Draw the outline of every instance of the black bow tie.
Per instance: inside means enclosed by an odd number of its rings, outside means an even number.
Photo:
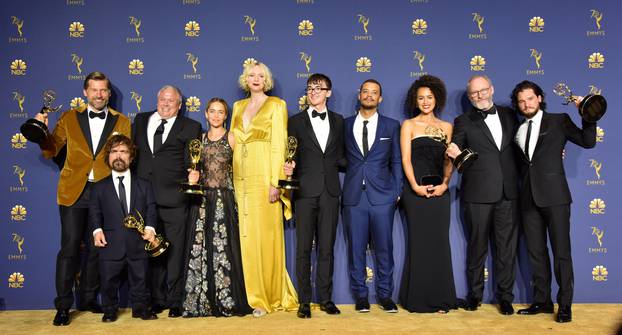
[[[484,119],[489,115],[493,115],[497,113],[496,108],[493,104],[493,106],[486,110],[485,110],[478,109],[478,112],[482,115]]]
[[[103,112],[96,113],[92,111],[89,111],[89,118],[93,119],[94,118],[99,118],[103,120],[105,119],[107,113]]]
[[[313,110],[312,113],[312,117],[314,118],[319,116],[321,120],[324,120],[326,117],[327,112],[326,114],[326,112],[322,113],[318,113],[317,111]]]

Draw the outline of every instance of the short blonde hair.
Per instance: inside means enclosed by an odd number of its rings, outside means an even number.
[[[270,91],[274,85],[273,77],[271,72],[267,65],[263,63],[259,62],[249,62],[243,66],[243,71],[239,78],[238,82],[240,87],[247,92],[251,91],[250,90],[246,79],[251,70],[255,66],[259,66],[264,73],[264,87],[263,91],[266,92]]]

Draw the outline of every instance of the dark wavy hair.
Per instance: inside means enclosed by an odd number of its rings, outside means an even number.
[[[444,83],[440,78],[430,75],[424,75],[415,81],[410,87],[407,94],[406,103],[407,112],[413,117],[414,117],[420,114],[420,110],[417,106],[417,92],[419,88],[426,87],[430,89],[435,99],[435,104],[434,113],[438,115],[443,109],[446,103],[447,97],[447,91]]]
[[[332,83],[329,77],[323,74],[319,73],[314,73],[308,78],[307,82],[307,86],[311,84],[316,84],[321,85],[322,81],[326,86],[330,91],[332,88]]]
[[[123,134],[119,133],[116,133],[109,138],[106,143],[103,150],[106,158],[105,160],[107,165],[111,168],[109,160],[110,153],[112,149],[120,145],[124,145],[128,148],[130,155],[130,164],[132,163],[136,155],[136,147],[131,139]]]
[[[518,104],[518,100],[517,96],[520,92],[528,89],[532,89],[536,96],[541,96],[542,100],[540,103],[540,109],[544,111],[546,110],[546,103],[544,99],[545,95],[543,91],[538,85],[533,82],[525,80],[515,86],[511,94],[511,101],[513,108],[517,111],[519,111]]]

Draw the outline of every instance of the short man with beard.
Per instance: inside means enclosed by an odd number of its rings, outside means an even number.
[[[149,309],[150,295],[147,287],[148,255],[144,249],[145,241],[155,242],[155,226],[157,219],[155,198],[150,182],[130,172],[129,167],[135,155],[135,147],[130,138],[118,133],[109,139],[104,149],[108,164],[112,170],[111,176],[98,182],[93,185],[89,211],[91,223],[94,245],[99,248],[100,262],[102,305],[104,313],[103,322],[116,322],[119,301],[118,294],[122,273],[126,270],[128,276],[130,297],[132,304],[132,317],[147,320],[157,319],[156,315]],[[129,214],[144,219],[145,229],[142,239],[135,231],[123,226],[124,217]]]
[[[392,299],[393,291],[393,273],[394,267],[392,238],[394,214],[402,189],[402,168],[400,146],[400,125],[398,121],[378,114],[378,107],[382,100],[382,89],[380,83],[373,79],[368,79],[361,85],[359,93],[360,110],[357,114],[344,120],[345,139],[345,154],[347,165],[343,187],[342,201],[343,205],[343,219],[349,254],[349,264],[350,286],[355,299],[355,309],[359,312],[369,312],[368,289],[365,282],[367,274],[366,269],[366,252],[368,244],[371,240],[376,258],[376,266],[375,277],[377,285],[376,290],[377,301],[383,310],[390,313],[397,313],[397,307]]]

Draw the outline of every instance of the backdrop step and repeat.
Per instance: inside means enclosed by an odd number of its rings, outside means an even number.
[[[596,149],[584,150],[571,144],[566,148],[565,166],[573,196],[571,230],[575,271],[575,302],[622,302],[622,292],[616,284],[622,271],[622,228],[619,223],[620,177],[615,172],[622,168],[619,154],[614,153],[615,143],[621,143],[615,126],[621,124],[619,95],[621,72],[622,3],[615,1],[550,1],[348,0],[284,0],[260,1],[238,0],[108,0],[4,0],[0,6],[1,55],[0,124],[2,164],[0,250],[0,309],[53,308],[55,263],[60,241],[60,225],[55,193],[59,172],[55,164],[42,158],[38,146],[25,140],[18,127],[42,108],[42,92],[50,88],[58,94],[53,106],[62,105],[62,110],[83,104],[82,83],[89,71],[102,71],[110,77],[115,90],[110,105],[132,118],[138,113],[155,109],[157,91],[164,83],[179,86],[184,93],[183,113],[205,124],[203,110],[210,97],[221,96],[231,104],[245,95],[236,85],[244,61],[251,57],[270,65],[277,83],[271,94],[287,100],[290,115],[300,112],[307,77],[316,72],[326,73],[333,81],[333,93],[328,106],[345,117],[356,112],[358,86],[366,78],[375,78],[383,84],[384,100],[380,107],[380,113],[403,121],[405,95],[410,84],[425,73],[441,77],[448,86],[448,105],[440,117],[450,122],[470,105],[465,96],[465,83],[473,74],[485,74],[493,78],[496,102],[507,105],[512,87],[526,78],[544,87],[550,112],[568,112],[576,123],[581,123],[575,107],[561,105],[562,99],[551,92],[555,82],[566,82],[577,94],[600,93],[608,98],[609,111],[599,124]],[[466,244],[456,187],[460,177],[455,174],[451,184],[452,203],[451,242],[457,296],[466,296],[465,262]],[[346,251],[341,223],[335,248],[334,300],[338,303],[353,303],[348,284]],[[519,303],[531,300],[530,277],[524,245],[521,241],[515,293]],[[397,295],[405,251],[404,228],[400,213],[396,213],[394,226],[395,286]],[[294,275],[294,228],[286,227],[287,258],[290,275]],[[494,272],[489,259],[487,269],[486,302],[493,300]],[[375,276],[372,250],[368,251],[368,286],[374,287]],[[61,112],[50,115],[54,125]]]

